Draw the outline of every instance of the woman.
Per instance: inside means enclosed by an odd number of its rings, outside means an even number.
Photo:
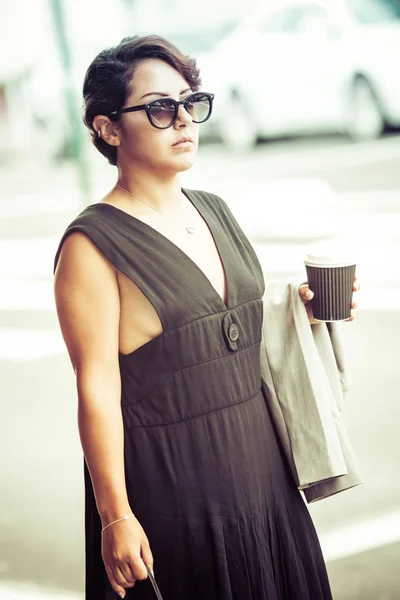
[[[55,294],[59,321],[77,380],[79,429],[85,460],[86,600],[110,600],[117,595],[137,600],[155,598],[147,570],[154,571],[164,600],[326,600],[332,598],[325,566],[312,520],[291,476],[271,424],[260,374],[260,346],[264,281],[257,256],[223,199],[210,193],[181,189],[179,173],[192,167],[198,147],[198,124],[210,118],[213,96],[199,91],[200,81],[195,62],[161,37],[147,36],[125,39],[118,46],[101,52],[90,65],[84,81],[85,121],[96,147],[118,170],[117,184],[102,200],[85,208],[69,225],[60,242],[55,259]],[[310,292],[307,286],[300,289],[305,301]]]

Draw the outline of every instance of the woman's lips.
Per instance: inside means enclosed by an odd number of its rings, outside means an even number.
[[[193,142],[191,141],[182,141],[173,145],[173,147],[180,148],[184,148],[193,146]]]
[[[194,143],[191,137],[183,137],[183,138],[174,144],[172,145],[175,147],[188,147]]]

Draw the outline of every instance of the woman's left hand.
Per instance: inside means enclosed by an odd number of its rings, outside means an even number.
[[[314,294],[307,284],[300,285],[299,292],[300,296],[305,305],[307,312],[310,324],[316,324],[322,322],[314,318],[311,302]],[[346,321],[353,321],[355,318],[355,310],[359,304],[354,299],[354,293],[353,298],[351,305],[351,315],[349,319],[346,319]],[[353,289],[353,293],[360,291],[360,284],[356,275],[354,279]]]

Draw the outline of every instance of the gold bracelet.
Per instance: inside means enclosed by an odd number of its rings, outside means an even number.
[[[132,514],[126,515],[108,524],[104,527],[102,528],[101,533],[103,533],[105,529],[109,527],[114,524],[123,520],[126,520],[133,516],[134,516],[133,512]]]

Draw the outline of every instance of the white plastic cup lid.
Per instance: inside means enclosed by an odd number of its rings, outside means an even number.
[[[351,266],[356,264],[356,258],[353,252],[347,248],[340,248],[332,246],[322,246],[309,251],[305,258],[304,263],[306,266],[323,267],[336,267]]]

